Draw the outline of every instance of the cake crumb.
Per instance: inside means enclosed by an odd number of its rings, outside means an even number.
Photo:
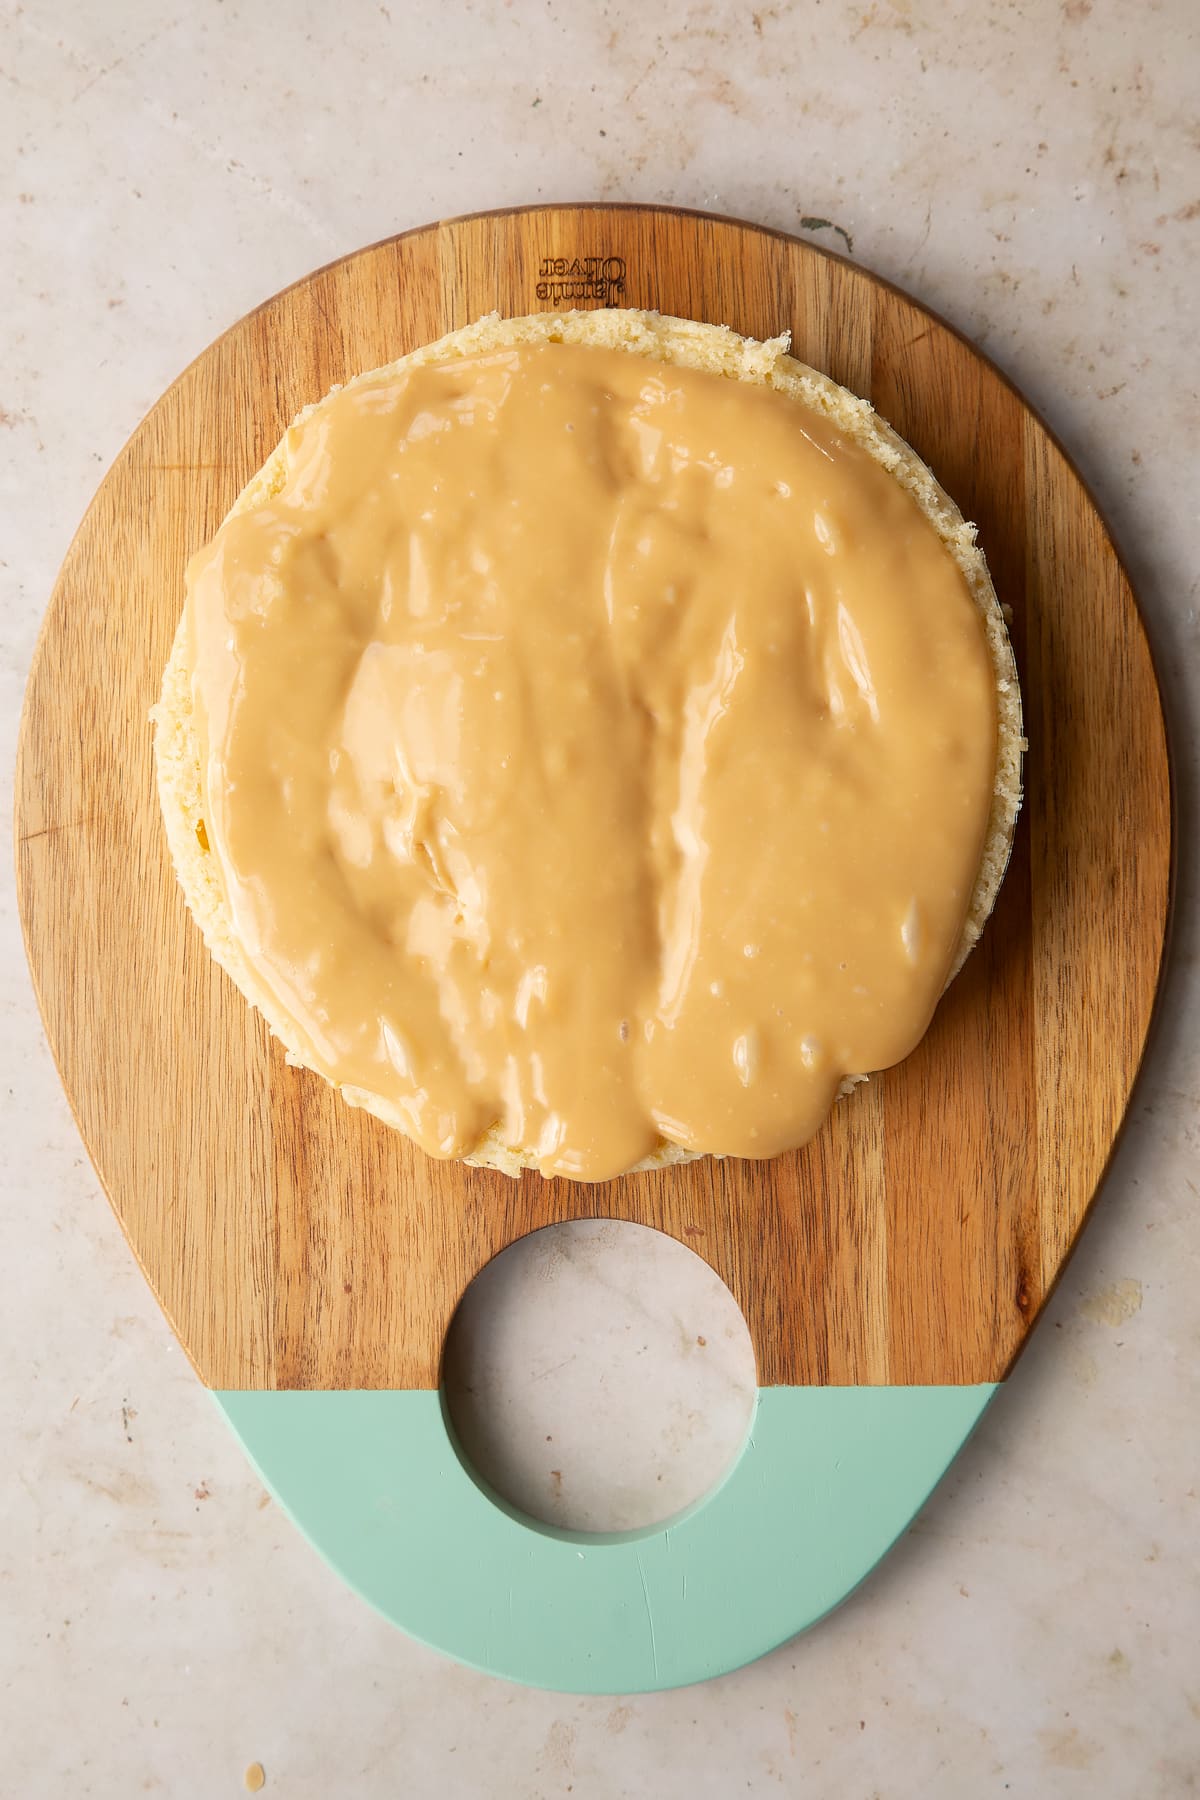
[[[255,1761],[248,1766],[245,1772],[244,1779],[245,1788],[253,1794],[261,1791],[265,1784],[265,1772],[261,1763]]]

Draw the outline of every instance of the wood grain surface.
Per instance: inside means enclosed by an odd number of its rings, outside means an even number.
[[[799,241],[727,220],[669,210],[598,206],[530,209],[449,221],[377,245],[312,275],[231,328],[164,395],[116,461],[79,529],[54,592],[28,687],[17,782],[17,855],[22,918],[46,1028],[85,1141],[134,1251],[200,1375],[214,1387],[434,1387],[447,1323],[468,1280],[511,1240],[560,1219],[606,1214],[669,1231],[713,1264],[746,1312],[762,1383],[976,1383],[1005,1374],[1072,1245],[1108,1161],[1142,1054],[1163,952],[1171,860],[1170,782],[1158,691],[1134,596],[1101,519],[1061,450],[998,372],[941,321],[864,271]],[[979,529],[1002,601],[1011,607],[1030,738],[1026,801],[1011,867],[986,934],[913,1057],[855,1092],[805,1150],[767,1163],[704,1162],[596,1187],[504,1177],[431,1161],[365,1114],[348,1110],[314,1074],[295,1071],[203,948],[172,876],[156,802],[148,718],[182,602],[182,569],[300,408],[338,382],[494,310],[507,314],[605,303],[654,307],[764,336],[791,329],[795,353],[861,393],[914,445]]]

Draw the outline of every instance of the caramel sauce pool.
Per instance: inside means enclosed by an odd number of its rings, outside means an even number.
[[[329,1081],[380,1097],[429,1154],[462,1155],[492,1127],[549,1173],[600,1180],[627,1169],[665,1139],[695,1151],[769,1157],[817,1131],[845,1073],[878,1070],[906,1056],[924,1033],[952,965],[982,854],[997,752],[994,677],[981,620],[958,568],[913,500],[867,454],[808,408],[771,390],[614,351],[547,343],[420,367],[346,388],[290,433],[289,477],[273,500],[230,518],[189,566],[187,614],[207,834],[255,982]]]

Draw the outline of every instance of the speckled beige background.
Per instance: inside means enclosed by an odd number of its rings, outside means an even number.
[[[1199,654],[1196,500],[1200,49],[1192,0],[883,0],[787,4],[365,4],[25,0],[0,12],[0,321],[0,733],[10,763],[24,674],[58,562],[102,471],[164,384],[230,320],[307,269],[372,239],[443,214],[540,198],[662,200],[728,211],[833,242],[938,308],[985,346],[1054,423],[1109,513],[1143,595],[1171,706],[1182,818],[1194,832]],[[1195,851],[1185,843],[1173,966],[1158,1041],[1104,1200],[1032,1346],[963,1458],[886,1565],[826,1626],[751,1668],[701,1689],[642,1699],[559,1699],[469,1674],[404,1640],[340,1587],[267,1501],[173,1343],[99,1195],[42,1040],[22,958],[8,870],[1,895],[0,1364],[0,1795],[237,1796],[255,1760],[279,1796],[636,1796],[689,1800],[778,1793],[833,1800],[999,1797],[1174,1800],[1200,1789],[1200,1076]],[[646,1353],[604,1406],[596,1370],[559,1373],[556,1406],[591,1405],[601,1434],[661,1389],[640,1371],[654,1365],[687,1396],[671,1340],[710,1303],[682,1282],[645,1321]],[[570,1310],[603,1343],[623,1305],[583,1268]],[[517,1414],[529,1387],[498,1335],[492,1372]],[[594,1445],[571,1468],[584,1508],[607,1477]]]

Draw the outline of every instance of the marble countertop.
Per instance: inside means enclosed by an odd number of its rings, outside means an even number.
[[[366,4],[25,0],[0,14],[0,129],[4,256],[0,260],[0,753],[11,767],[22,690],[41,614],[75,524],[125,436],[180,368],[235,317],[310,268],[386,234],[446,214],[541,199],[659,200],[719,210],[830,241],[940,310],[987,349],[1051,421],[1106,509],[1142,596],[1170,709],[1184,840],[1170,981],[1147,1070],[1104,1197],[1027,1353],[957,1465],[880,1571],[827,1623],[755,1665],[702,1688],[641,1698],[573,1698],[519,1689],[465,1670],[405,1639],[342,1587],[269,1501],[174,1342],[123,1242],[78,1139],[39,1027],[6,866],[0,891],[1,1342],[0,1795],[238,1795],[262,1768],[268,1795],[734,1796],[1183,1796],[1200,1788],[1200,998],[1194,845],[1200,669],[1196,489],[1200,132],[1196,122],[1197,20],[1190,0],[868,0],[868,4],[586,3]],[[643,1513],[664,1470],[673,1496],[705,1480],[740,1418],[747,1369],[720,1294],[685,1272],[651,1279],[637,1247],[606,1227],[568,1243],[557,1276],[529,1267],[508,1289],[545,1295],[579,1323],[577,1365],[541,1371],[537,1334],[480,1323],[474,1342],[518,1447],[556,1410],[597,1421],[565,1447],[547,1510],[579,1518]],[[726,1348],[702,1379],[684,1367],[677,1321]],[[637,1443],[642,1491],[610,1481],[616,1432]]]

